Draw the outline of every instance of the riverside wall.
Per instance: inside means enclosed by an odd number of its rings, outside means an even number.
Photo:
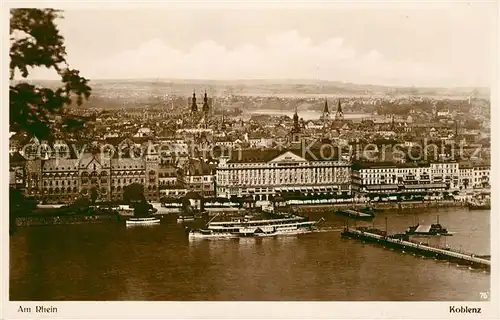
[[[348,208],[359,209],[368,207],[368,206],[375,210],[391,210],[408,209],[431,208],[460,207],[466,206],[465,202],[457,201],[409,201],[407,202],[399,202],[377,203],[346,203],[324,204],[294,204],[289,206],[295,211],[300,212],[325,212],[333,210],[337,210],[343,208]]]
[[[78,214],[70,215],[72,214],[62,215],[46,215],[41,214],[39,215],[33,216],[15,217],[15,226],[18,227],[41,226],[54,225],[67,225],[78,224],[101,223],[115,223],[121,220],[117,213],[110,213],[108,214],[89,215],[87,214]]]

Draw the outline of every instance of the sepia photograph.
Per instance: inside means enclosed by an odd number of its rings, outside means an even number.
[[[188,2],[137,4],[26,5],[13,3],[2,9],[9,18],[9,56],[2,61],[10,91],[2,96],[9,105],[9,192],[3,234],[6,319],[71,317],[70,306],[80,306],[84,313],[112,302],[130,302],[119,313],[131,318],[135,303],[196,302],[232,302],[230,314],[213,303],[210,317],[194,304],[181,305],[186,313],[172,315],[180,318],[215,317],[214,312],[235,318],[267,316],[264,305],[243,306],[242,302],[274,302],[278,311],[268,311],[268,317],[277,317],[280,309],[299,308],[298,302],[341,302],[344,318],[385,318],[388,313],[366,302],[421,302],[410,309],[403,303],[393,317],[412,318],[499,317],[492,265],[498,262],[498,217],[492,217],[492,105],[498,102],[498,2],[391,2],[347,3],[334,1],[327,3]],[[318,317],[313,303],[295,317]],[[424,308],[426,302],[435,302],[436,315]],[[339,317],[332,308],[321,317]]]

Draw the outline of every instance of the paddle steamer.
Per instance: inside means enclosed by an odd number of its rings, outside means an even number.
[[[283,235],[292,235],[313,232],[317,230],[317,225],[322,219],[318,221],[309,221],[307,218],[299,216],[291,216],[282,218],[263,220],[238,219],[231,221],[209,222],[206,229],[195,229],[189,231],[189,239],[208,238],[228,238],[251,237],[265,237]]]

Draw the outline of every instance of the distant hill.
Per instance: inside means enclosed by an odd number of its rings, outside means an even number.
[[[265,96],[310,97],[337,96],[342,97],[365,96],[417,96],[443,98],[465,98],[470,97],[489,98],[490,92],[488,88],[442,88],[392,87],[376,85],[368,85],[329,81],[307,80],[273,80],[269,79],[255,80],[200,80],[178,79],[132,79],[130,80],[91,80],[92,96],[90,101],[86,105],[94,100],[99,100],[99,104],[108,102],[112,104],[122,105],[127,102],[137,102],[161,99],[170,94],[189,97],[195,89],[200,96],[205,89],[212,96],[242,95],[247,96]],[[45,80],[30,81],[48,87],[57,87],[61,82]]]

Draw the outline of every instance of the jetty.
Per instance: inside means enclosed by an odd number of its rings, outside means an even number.
[[[482,269],[490,271],[491,261],[484,258],[478,255],[472,254],[466,254],[448,249],[438,248],[424,244],[414,242],[410,241],[408,236],[403,234],[388,236],[386,232],[378,229],[369,229],[365,227],[355,228],[351,228],[346,224],[341,234],[342,237],[346,237],[377,244],[395,250],[418,254],[423,256],[451,262],[463,265],[467,265],[473,268]]]

